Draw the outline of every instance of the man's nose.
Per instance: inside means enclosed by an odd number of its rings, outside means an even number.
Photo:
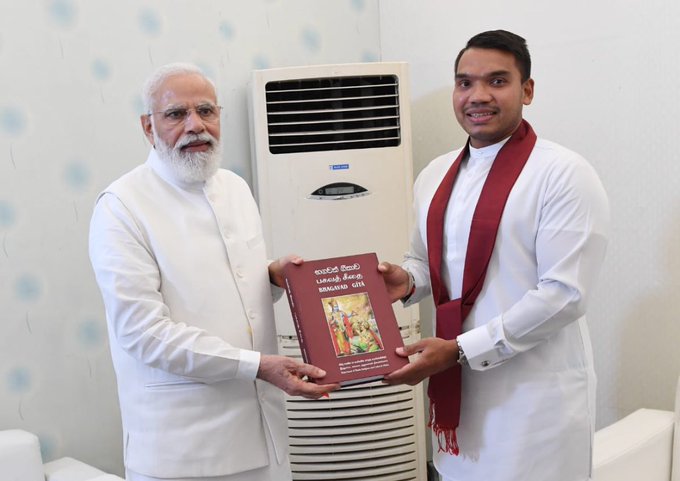
[[[187,116],[184,120],[184,128],[185,132],[190,133],[200,133],[205,131],[205,125],[203,120],[200,116],[195,109],[191,109],[187,112]]]
[[[490,87],[486,84],[482,82],[476,82],[471,88],[469,97],[471,102],[476,103],[490,102],[492,96],[490,91]]]

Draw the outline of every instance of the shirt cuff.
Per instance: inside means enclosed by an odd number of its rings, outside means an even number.
[[[403,265],[402,268],[411,274],[414,279],[415,289],[411,295],[407,299],[402,299],[402,303],[404,307],[408,307],[419,302],[430,293],[429,278],[424,276],[421,271],[414,269],[410,269]]]
[[[241,349],[240,351],[239,362],[236,377],[239,379],[252,380],[256,379],[257,373],[259,369],[260,359],[260,352]]]
[[[457,339],[464,351],[471,370],[486,370],[501,364],[507,360],[509,356],[503,353],[502,344],[499,346],[498,340],[490,334],[490,330],[493,331],[489,325],[484,325],[458,335]]]

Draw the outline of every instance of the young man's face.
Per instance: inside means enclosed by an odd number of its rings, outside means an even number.
[[[511,53],[492,49],[470,48],[464,52],[459,60],[453,93],[453,106],[457,120],[470,137],[472,147],[479,148],[494,144],[511,135],[521,122],[523,106],[532,103],[534,83],[532,79],[521,82],[521,74],[515,58]]]

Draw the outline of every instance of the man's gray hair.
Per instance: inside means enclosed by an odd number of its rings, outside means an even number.
[[[216,90],[215,83],[209,78],[205,74],[198,66],[190,63],[177,62],[164,65],[160,67],[148,77],[144,84],[142,91],[142,97],[145,113],[151,113],[153,108],[153,97],[162,83],[167,79],[176,75],[193,74],[199,75],[209,82],[212,87]]]

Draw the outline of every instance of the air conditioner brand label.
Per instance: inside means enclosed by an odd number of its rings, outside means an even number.
[[[329,166],[330,170],[348,170],[349,168],[349,164],[333,164]]]

